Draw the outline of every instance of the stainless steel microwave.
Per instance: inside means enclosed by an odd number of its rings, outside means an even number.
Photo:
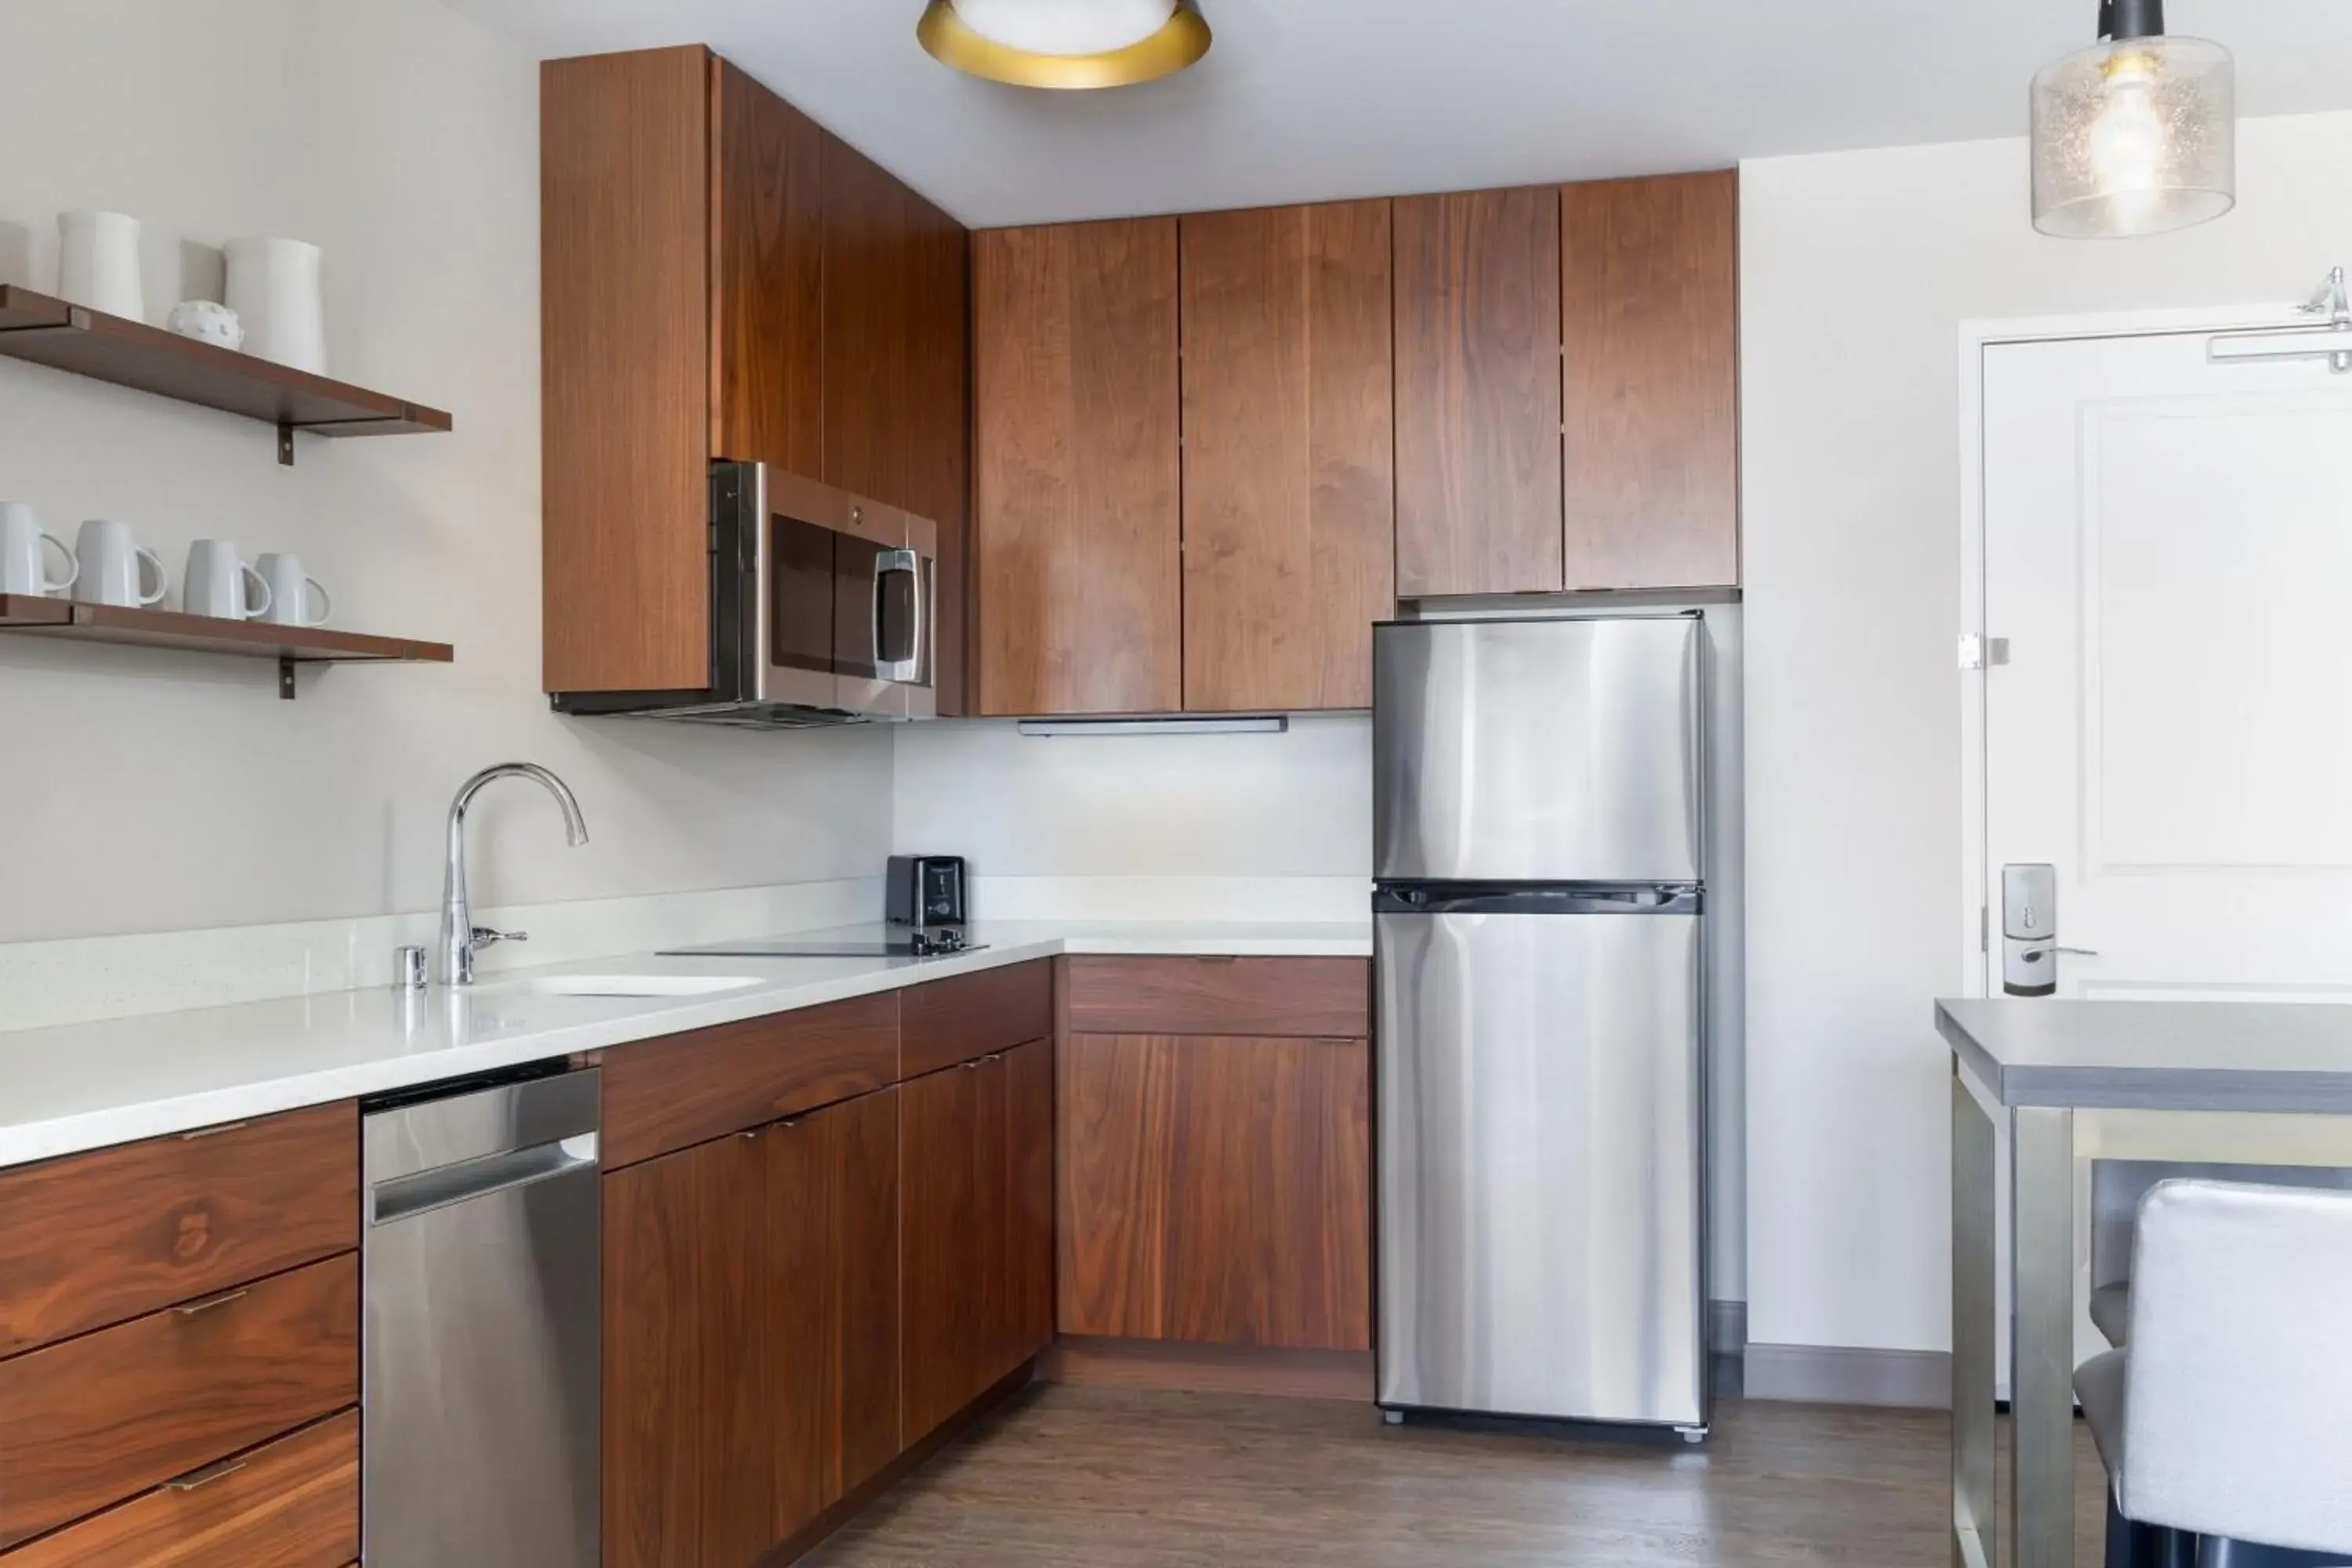
[[[554,694],[558,711],[656,718],[771,729],[935,717],[936,525],[929,521],[761,464],[717,463],[710,472],[711,685],[687,690]]]

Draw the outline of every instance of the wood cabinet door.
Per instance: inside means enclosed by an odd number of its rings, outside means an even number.
[[[825,135],[814,121],[729,63],[712,58],[712,300],[711,454],[716,458],[772,463],[793,473],[814,475],[823,460],[823,374],[821,147]]]
[[[1055,1122],[1056,1090],[1053,1042],[1040,1039],[1004,1052],[999,1068],[1003,1077],[1004,1127],[1003,1172],[1006,1184],[1002,1258],[1005,1279],[995,1361],[998,1377],[1044,1351],[1055,1336]]]
[[[1737,377],[1737,173],[1727,172],[1572,184],[1563,188],[1563,266],[1566,585],[1569,589],[1663,588],[1734,584],[1738,581]]]
[[[935,523],[937,531],[934,689],[940,716],[961,716],[970,706],[971,470],[970,237],[961,223],[909,191],[908,240],[912,248],[912,280],[905,329],[911,338],[906,402],[908,451],[906,498],[895,503]]]
[[[760,1139],[730,1134],[603,1177],[604,1548],[605,1568],[740,1568],[772,1543],[778,1508],[771,1440],[773,1341],[765,1317],[776,1309],[764,1294],[768,1209]]]
[[[643,1163],[605,1177],[605,1562],[680,1568],[740,1568],[807,1523],[898,1455],[898,1096],[888,1089]]]
[[[1370,705],[1370,624],[1394,612],[1395,493],[1391,349],[1391,203],[1375,201],[1192,215],[1181,218],[1183,700],[1187,710],[1349,709]]]
[[[698,46],[548,61],[541,68],[543,680],[549,692],[698,689],[711,681],[708,537],[712,325],[709,204],[710,58]]]
[[[979,710],[989,715],[1177,712],[1181,705],[1177,221],[1160,218],[980,232],[973,237],[973,312],[976,428],[975,599]]]
[[[771,1186],[775,1203],[805,1204],[823,1214],[824,1342],[830,1362],[828,1406],[824,1413],[824,1499],[826,1507],[870,1478],[900,1453],[899,1103],[896,1089],[846,1101],[806,1118],[792,1133],[812,1152],[788,1161],[811,1173],[805,1189],[793,1183]],[[782,1536],[808,1521],[795,1518],[782,1521]]]
[[[1402,596],[1553,591],[1561,588],[1560,195],[1556,186],[1404,198],[1394,203],[1397,520],[1397,593]]]
[[[823,137],[823,458],[807,468],[828,483],[931,521],[938,530],[935,689],[941,716],[964,712],[970,446],[968,235],[960,224],[848,144],[826,132]]]
[[[821,478],[825,483],[892,505],[903,506],[909,489],[908,382],[909,311],[914,279],[908,191],[879,166],[829,132],[822,137],[822,229],[824,290],[823,394],[824,408]]]
[[[989,1208],[978,1161],[983,1103],[979,1066],[976,1062],[943,1069],[901,1085],[901,1228],[902,1439],[908,1447],[921,1440],[985,1385],[977,1379],[987,1340],[979,1310],[986,1290],[982,1278],[986,1254],[980,1229]]]
[[[1066,1046],[1061,1329],[1073,1333],[1264,1347],[1360,1351],[1370,1348],[1369,1059],[1362,1039],[1076,1035]]]

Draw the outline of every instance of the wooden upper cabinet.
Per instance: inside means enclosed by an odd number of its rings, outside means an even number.
[[[980,232],[972,243],[978,505],[975,519],[979,710],[990,714],[1171,712],[1181,707],[1177,220],[1160,218]]]
[[[541,77],[543,679],[549,691],[694,689],[711,679],[708,555],[710,367],[709,55],[695,47],[545,62]]]
[[[1563,265],[1566,586],[1571,590],[1731,585],[1738,581],[1737,381],[1737,174],[1728,172],[1574,184],[1563,188]]]
[[[834,135],[822,135],[823,244],[826,314],[823,348],[824,408],[822,465],[815,472],[825,483],[896,505],[908,489],[907,391],[911,353],[908,326],[913,269],[908,237],[908,216],[901,187],[883,169]]]
[[[686,690],[709,685],[709,466],[712,460],[761,461],[931,520],[940,531],[935,685],[940,713],[963,711],[969,444],[968,243],[954,220],[735,68],[697,46],[546,62],[542,68],[543,484],[544,681],[549,691]]]
[[[822,461],[824,321],[819,308],[824,273],[820,148],[829,138],[809,119],[726,62],[711,59],[712,153],[716,175],[711,216],[713,269],[710,453],[719,459],[770,462],[794,473],[815,475]]]
[[[1370,624],[1394,612],[1395,483],[1391,397],[1391,203],[1384,200],[1187,216],[1181,219],[1183,706],[1192,711],[1359,708],[1370,705]]]
[[[1397,594],[1406,596],[1559,590],[1563,584],[1561,518],[1560,194],[1555,186],[1404,198],[1394,202]]]
[[[823,349],[824,419],[821,463],[808,469],[827,483],[901,508],[939,525],[937,697],[940,714],[961,714],[965,701],[966,516],[969,487],[968,319],[970,252],[966,233],[954,220],[835,136],[822,134],[823,246],[825,308]]]

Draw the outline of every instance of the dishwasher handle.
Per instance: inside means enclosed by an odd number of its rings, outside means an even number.
[[[578,1172],[594,1173],[598,1164],[598,1134],[593,1131],[523,1149],[509,1151],[376,1182],[367,1191],[368,1223],[373,1226],[390,1224],[425,1212],[524,1187]]]

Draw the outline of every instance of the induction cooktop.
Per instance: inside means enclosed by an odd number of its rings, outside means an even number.
[[[749,939],[663,951],[660,956],[780,957],[835,958],[941,956],[983,950],[987,944],[969,942],[960,931],[935,929],[876,939],[824,940],[787,936]]]

